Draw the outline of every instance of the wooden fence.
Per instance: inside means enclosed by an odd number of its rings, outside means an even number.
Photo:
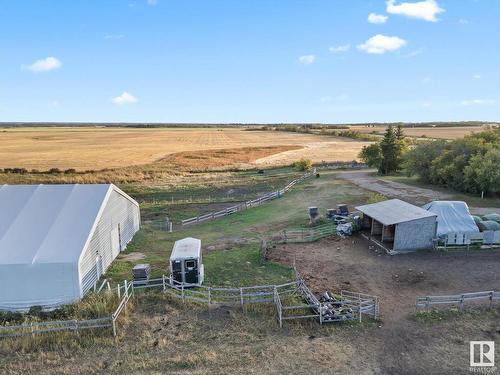
[[[280,197],[290,190],[294,186],[298,183],[314,175],[315,170],[313,170],[292,181],[288,184],[282,189],[268,193],[264,195],[253,200],[247,201],[227,208],[216,212],[212,212],[199,216],[186,219],[181,222],[182,226],[200,223],[209,220],[215,219],[229,215],[254,207],[259,206],[269,201]]]
[[[434,306],[450,305],[454,305],[459,306],[462,310],[467,303],[476,302],[488,302],[491,307],[495,301],[500,301],[500,292],[490,291],[484,291],[480,292],[475,292],[452,295],[431,296],[417,297],[416,300],[416,309],[426,309],[428,310]]]

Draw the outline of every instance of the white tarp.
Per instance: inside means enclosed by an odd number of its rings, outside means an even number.
[[[469,211],[467,204],[461,201],[433,201],[421,207],[433,213],[437,214],[437,237],[443,237],[452,233],[470,234],[475,233],[479,233],[479,230],[474,220]]]

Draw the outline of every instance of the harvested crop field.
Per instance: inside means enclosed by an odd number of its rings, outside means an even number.
[[[11,128],[0,130],[0,168],[20,168],[44,170],[52,168],[86,170],[96,170],[146,164],[168,158],[179,161],[183,167],[198,166],[200,160],[210,166],[220,166],[217,159],[227,165],[233,163],[254,163],[265,165],[276,165],[289,164],[302,157],[311,158],[314,162],[329,161],[350,161],[356,159],[361,147],[368,143],[343,138],[286,132],[264,131],[247,131],[243,128],[159,128],[149,129],[127,128],[71,128]],[[217,152],[203,153],[206,149]],[[223,153],[229,148],[233,152]],[[243,153],[234,151],[241,148]]]
[[[457,126],[455,127],[414,127],[412,128],[408,127],[404,128],[404,133],[408,136],[412,137],[425,138],[454,139],[461,138],[474,132],[479,132],[486,129],[480,126]],[[385,127],[367,127],[353,126],[351,129],[364,133],[383,134]]]

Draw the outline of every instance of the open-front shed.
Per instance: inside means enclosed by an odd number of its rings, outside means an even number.
[[[356,209],[363,213],[362,229],[369,235],[370,239],[378,243],[391,252],[405,252],[431,248],[433,245],[433,240],[436,236],[437,223],[436,214],[398,199],[393,199],[380,202],[356,207]]]

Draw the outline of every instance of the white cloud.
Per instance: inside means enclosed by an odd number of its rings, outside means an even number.
[[[376,14],[374,13],[370,13],[368,16],[367,21],[374,24],[383,24],[387,22],[388,16]]]
[[[467,100],[464,100],[460,103],[465,106],[476,105],[492,104],[496,103],[496,100],[490,99],[471,99]]]
[[[458,20],[458,22],[463,25],[465,25],[469,24],[469,20],[462,18]]]
[[[408,43],[405,40],[396,36],[387,36],[379,34],[370,38],[364,43],[357,46],[357,48],[366,52],[370,54],[384,54],[385,52],[398,50],[402,47]]]
[[[409,3],[411,2],[405,2],[397,4],[395,0],[386,0],[386,11],[391,14],[402,15],[412,18],[422,19],[431,22],[437,22],[438,20],[437,15],[445,11],[445,10],[438,5],[437,1],[433,0],[425,0],[417,2]]]
[[[351,47],[350,44],[344,44],[346,45],[334,46],[329,47],[329,51],[333,53],[336,53],[347,52],[350,48]]]
[[[30,65],[26,66],[22,66],[22,68],[25,68],[35,73],[48,71],[57,69],[61,67],[62,63],[57,58],[53,57],[46,57],[48,58],[38,60],[33,63]]]
[[[121,105],[135,103],[139,100],[136,97],[131,94],[127,92],[123,92],[122,94],[118,96],[111,99],[112,102],[117,105]]]
[[[321,97],[320,100],[321,103],[326,103],[336,101],[344,101],[349,99],[349,95],[345,93],[343,93],[334,97],[330,96]]]
[[[106,34],[104,37],[104,39],[122,39],[126,36],[122,34]]]
[[[158,1],[159,0],[147,0],[147,4],[153,6],[157,5]]]
[[[422,104],[422,107],[427,108],[431,107],[432,105],[431,103],[427,102],[426,102]]]
[[[429,77],[425,77],[422,79],[422,83],[424,84],[428,84],[433,81],[432,80],[430,77]]]
[[[419,48],[419,49],[412,51],[409,53],[403,56],[404,57],[409,58],[417,56],[423,53],[424,51],[424,49],[423,48]]]
[[[300,56],[299,59],[298,59],[301,64],[308,65],[314,63],[316,59],[316,56],[314,55],[303,55],[305,56]]]
[[[482,78],[481,74],[477,73],[476,72],[473,76],[474,79],[481,79]]]

